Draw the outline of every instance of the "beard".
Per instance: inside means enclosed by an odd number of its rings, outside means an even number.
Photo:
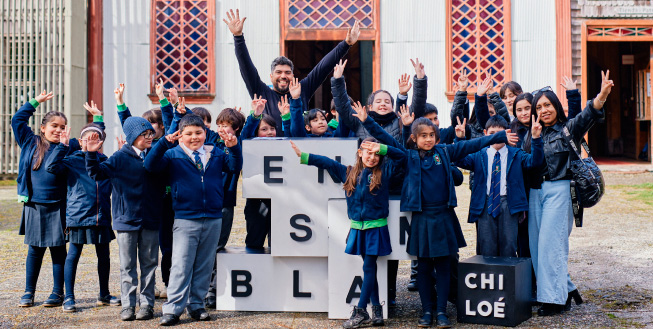
[[[286,79],[278,79],[273,84],[274,90],[279,93],[281,94],[285,94],[289,92],[289,89],[290,81]],[[283,81],[286,83],[284,87],[280,87],[279,81]]]

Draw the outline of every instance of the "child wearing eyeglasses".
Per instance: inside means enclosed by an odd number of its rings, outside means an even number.
[[[122,309],[119,317],[124,321],[153,319],[155,277],[155,270],[158,264],[159,232],[162,210],[161,206],[165,193],[165,180],[158,174],[147,172],[144,167],[144,160],[152,146],[155,130],[148,120],[140,117],[129,117],[124,122],[123,129],[126,135],[126,144],[105,161],[100,163],[97,152],[103,143],[96,133],[90,135],[87,140],[86,167],[89,174],[96,181],[110,179],[112,186],[112,207],[113,225],[119,247],[121,282],[121,295]],[[135,307],[137,303],[137,290],[139,286],[137,266],[141,272],[139,312],[135,315]]]

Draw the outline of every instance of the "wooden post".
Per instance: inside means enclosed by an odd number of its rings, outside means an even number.
[[[88,68],[87,74],[88,88],[88,98],[98,104],[103,104],[103,27],[102,0],[88,0],[88,23],[87,28],[88,34],[88,50],[87,54]],[[89,113],[89,123],[92,120]]]
[[[557,65],[556,75],[557,87],[556,85],[557,94],[564,107],[568,107],[567,102],[565,88],[560,85],[563,76],[572,77],[572,62],[571,39],[571,9],[570,0],[556,0],[556,67]],[[584,56],[582,60],[586,60]]]

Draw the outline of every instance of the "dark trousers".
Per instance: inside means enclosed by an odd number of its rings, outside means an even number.
[[[170,194],[167,194],[164,198],[163,205],[164,209],[161,223],[161,227],[159,231],[159,246],[161,253],[161,270],[162,280],[166,287],[168,286],[170,274],[173,240],[174,212],[172,206],[172,200]]]
[[[268,237],[268,247],[271,243],[270,231],[271,227],[271,199],[247,199],[244,211],[247,233],[245,240],[246,247],[260,249],[264,247],[265,238]]]
[[[94,244],[98,261],[97,270],[99,281],[99,296],[104,297],[110,294],[109,289],[110,261],[110,243],[104,243],[102,244]],[[78,244],[70,243],[68,253],[65,261],[64,276],[66,291],[65,298],[75,298],[74,293],[74,285],[78,263],[82,253],[84,244]]]
[[[496,218],[492,217],[487,210],[490,201],[486,199],[486,206],[478,220],[478,235],[477,237],[480,255],[487,256],[516,257],[517,253],[518,224],[520,214],[511,215],[508,205],[508,201],[506,196],[501,196],[501,211]]]
[[[36,291],[36,287],[43,259],[45,252],[48,247],[38,247],[29,245],[28,248],[28,253],[26,259],[26,286],[25,291],[33,293]],[[64,244],[63,246],[49,247],[53,268],[53,286],[52,293],[60,295],[64,295],[64,267],[66,259],[66,247]]]

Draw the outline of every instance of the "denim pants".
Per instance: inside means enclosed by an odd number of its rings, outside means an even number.
[[[222,218],[204,218],[200,219],[175,219],[173,227],[173,241],[172,264],[169,284],[167,289],[168,301],[162,305],[163,314],[170,314],[181,315],[186,307],[190,312],[204,307],[204,300],[209,288],[209,282],[213,266],[216,259],[216,252],[222,224]]]
[[[500,196],[501,207],[501,211],[497,218],[493,218],[487,211],[489,203],[489,196],[486,201],[486,206],[478,220],[478,234],[477,238],[479,247],[478,254],[486,256],[516,257],[518,246],[517,242],[518,238],[518,230],[519,214],[511,215],[508,204],[507,196]]]
[[[568,292],[576,289],[569,276],[568,271],[569,237],[574,220],[571,201],[570,186],[570,180],[560,180],[558,181],[547,181],[543,182],[541,189],[531,189],[529,204],[529,221],[528,225],[530,242],[530,248],[532,261],[537,280],[537,298],[538,302],[562,305],[566,303]]]
[[[119,248],[121,287],[121,300],[123,308],[136,306],[136,293],[139,283],[137,271],[137,264],[140,268],[140,307],[148,306],[153,307],[155,302],[154,292],[155,288],[155,271],[158,266],[159,236],[159,230],[147,230],[143,229],[139,231],[117,231],[116,238]]]

